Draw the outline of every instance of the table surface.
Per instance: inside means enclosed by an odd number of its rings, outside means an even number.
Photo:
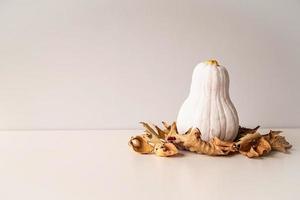
[[[236,155],[229,157],[212,157],[186,152],[183,156],[168,158],[157,157],[153,155],[141,155],[132,151],[127,144],[130,137],[141,132],[136,130],[104,131],[0,131],[0,195],[3,200],[15,200],[19,199],[38,200],[75,200],[142,199],[188,199],[245,200],[270,199],[275,200],[300,199],[300,129],[285,129],[283,134],[294,145],[289,154],[275,152],[266,157],[258,159],[250,159],[240,155]]]

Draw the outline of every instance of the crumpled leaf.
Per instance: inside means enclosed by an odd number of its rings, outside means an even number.
[[[251,147],[249,150],[244,152],[245,151],[240,151],[241,154],[246,156],[250,158],[259,157],[260,155]]]
[[[154,147],[147,142],[147,137],[144,135],[140,135],[138,136],[132,137],[129,142],[129,144],[132,148],[135,151],[142,154],[148,154],[153,152],[154,148]]]
[[[148,124],[144,122],[140,122],[143,126],[145,128],[146,138],[147,136],[147,141],[148,143],[152,143],[153,145],[153,146],[158,143],[161,143],[164,138],[165,137],[162,137],[152,129],[152,127]]]
[[[258,142],[258,146],[257,144],[255,151],[256,150],[259,155],[264,155],[268,153],[272,150],[271,146],[267,140],[263,137],[261,137]]]
[[[237,141],[241,138],[248,134],[251,134],[257,132],[257,130],[261,127],[259,126],[258,126],[252,129],[251,128],[247,128],[239,126],[238,134],[235,140],[236,141]]]
[[[174,129],[173,133],[168,135],[167,137],[167,141],[174,143],[178,148],[187,150],[201,154],[204,154],[214,156],[227,155],[232,152],[236,152],[235,144],[232,142],[228,142],[222,141],[218,138],[214,138],[208,142],[205,141],[201,139],[201,133],[198,128],[191,129],[185,134],[177,134],[175,128]]]
[[[159,143],[155,145],[154,149],[154,153],[158,156],[163,157],[167,157],[172,156],[178,154],[178,150],[174,144],[170,143],[166,142],[168,143]]]
[[[143,126],[145,129],[145,133],[142,135],[136,136],[130,139],[129,144],[136,152],[147,154],[148,153],[154,153],[158,156],[165,157],[172,156],[178,154],[178,150],[174,144],[166,142],[165,138],[166,136],[169,132],[167,129],[163,130],[156,126],[154,126],[157,131],[157,133],[148,123],[142,122],[140,122]]]
[[[161,138],[166,138],[166,137],[169,133],[171,129],[171,126],[167,123],[163,121],[162,123],[164,127],[164,129],[162,129],[155,125],[154,126],[158,134]]]
[[[223,152],[227,152],[225,153],[227,154],[234,152],[237,152],[238,150],[238,149],[235,143],[234,142],[224,141],[223,141],[216,137],[215,137],[211,140],[211,144],[212,143],[216,146],[217,146],[222,149]]]
[[[159,137],[161,138],[165,138],[168,133],[168,131],[160,129],[159,127],[155,125],[156,126],[154,126],[156,130]]]
[[[165,127],[165,131],[170,131],[171,127],[167,122],[163,121],[162,122],[163,126]]]
[[[258,157],[266,154],[270,152],[271,150],[271,146],[267,140],[260,134],[256,132],[254,133],[249,133],[240,139],[236,144],[239,148],[239,152],[244,155],[250,158]]]
[[[270,143],[272,149],[278,151],[286,153],[287,151],[288,148],[289,150],[292,146],[283,136],[279,135],[282,132],[280,131],[275,131],[269,130],[271,131],[267,134],[262,136]]]

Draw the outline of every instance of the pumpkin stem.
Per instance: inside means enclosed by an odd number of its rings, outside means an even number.
[[[214,59],[210,60],[209,60],[204,63],[211,65],[220,66],[217,60],[212,60]]]

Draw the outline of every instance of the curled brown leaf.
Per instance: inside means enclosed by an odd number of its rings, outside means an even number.
[[[201,139],[201,132],[197,128],[195,129],[191,129],[185,134],[180,134],[173,132],[173,134],[168,135],[167,140],[168,141],[174,143],[178,148],[187,150],[201,154],[204,154],[214,156],[227,155],[232,152],[234,152],[237,150],[233,147],[235,146],[233,142],[229,142],[221,141],[221,140],[217,138],[213,138],[211,141],[207,142]]]
[[[163,157],[167,157],[172,156],[178,154],[178,150],[174,144],[170,143],[166,142],[168,143],[159,143],[155,145],[154,149],[154,153],[158,156]]]
[[[245,155],[250,158],[257,157],[264,155],[271,151],[271,147],[269,143],[266,139],[262,137],[262,135],[256,132],[254,133],[249,133],[240,139],[236,144],[239,148],[239,152],[244,155]]]
[[[258,126],[254,128],[248,128],[239,126],[238,134],[235,140],[236,141],[237,141],[241,138],[248,134],[252,134],[256,132],[257,132],[257,130],[261,127],[259,126]]]
[[[139,153],[144,154],[148,154],[153,152],[154,148],[154,147],[147,142],[147,137],[146,139],[145,135],[141,135],[133,137],[132,137],[129,142],[129,146],[131,146],[133,150]]]
[[[283,136],[279,135],[281,132],[282,131],[275,131],[269,130],[271,131],[267,134],[262,136],[270,143],[272,149],[278,151],[286,153],[288,149],[290,149],[292,146]]]

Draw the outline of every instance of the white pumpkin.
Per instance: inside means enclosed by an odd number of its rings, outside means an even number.
[[[207,141],[211,139],[215,136],[226,141],[233,141],[237,135],[239,127],[239,121],[237,112],[229,96],[229,76],[225,66],[220,66],[216,60],[210,60],[205,62],[198,64],[193,71],[192,81],[189,95],[182,105],[177,118],[177,125],[178,131],[182,133],[193,127],[197,127],[201,132],[201,138]]]

